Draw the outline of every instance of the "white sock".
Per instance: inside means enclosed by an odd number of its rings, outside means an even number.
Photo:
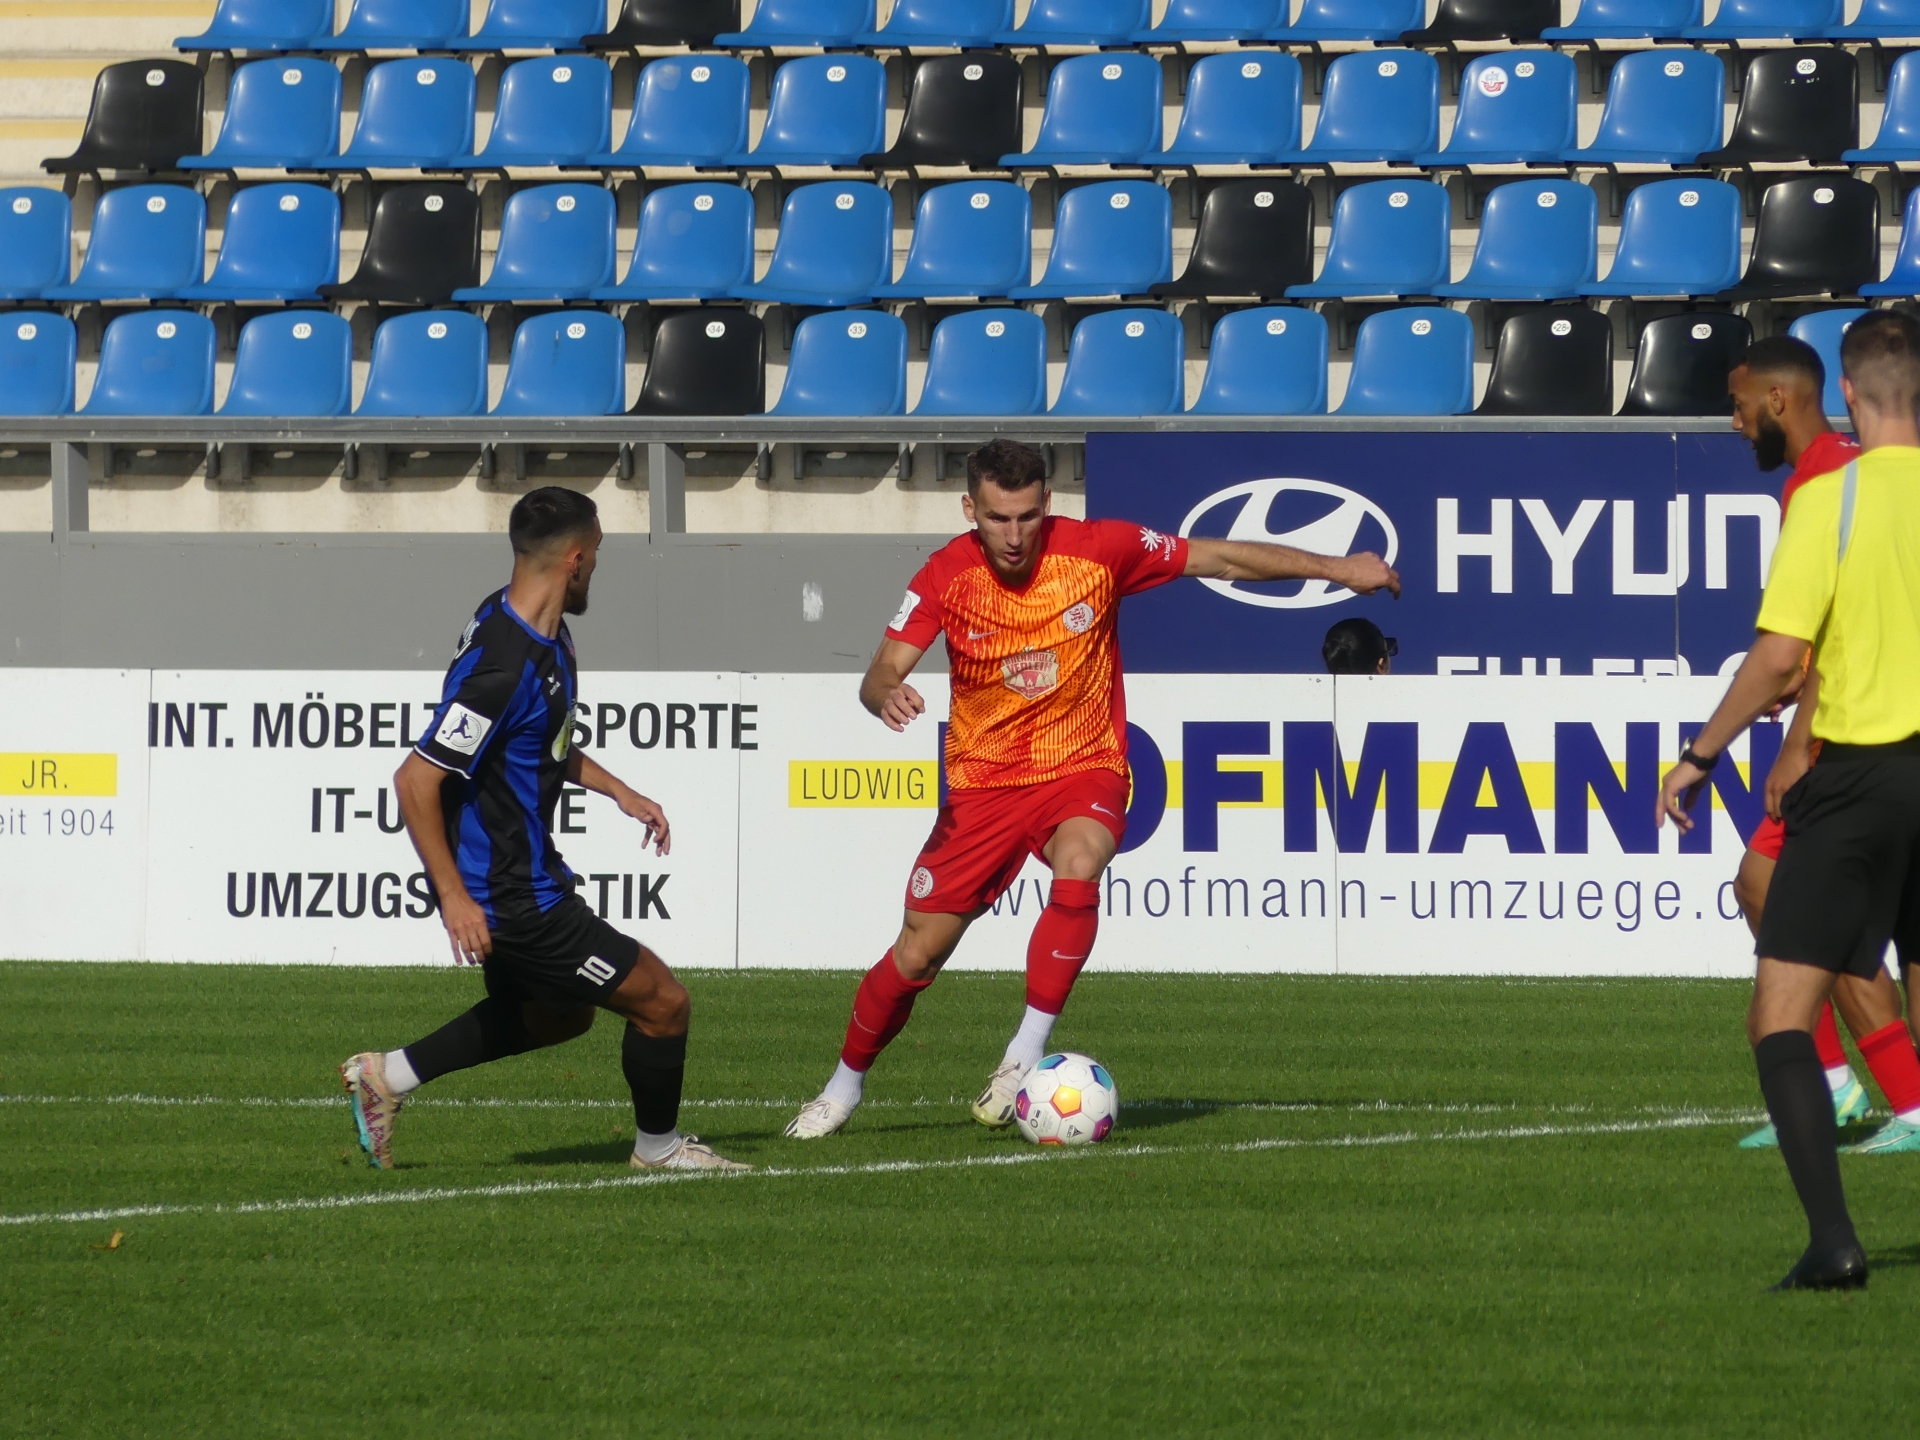
[[[1825,1073],[1831,1092],[1836,1096],[1844,1092],[1851,1084],[1855,1083],[1855,1077],[1849,1064],[1826,1069]]]
[[[842,1060],[837,1063],[835,1071],[822,1093],[822,1097],[841,1105],[856,1107],[862,1102],[865,1072],[854,1070]]]
[[[671,1157],[681,1144],[680,1133],[676,1127],[660,1136],[637,1131],[634,1153],[636,1157],[650,1164],[657,1164]]]
[[[1008,1045],[1002,1062],[1016,1062],[1023,1068],[1029,1068],[1046,1054],[1051,1032],[1058,1017],[1028,1005],[1025,1010],[1020,1026]]]
[[[397,1049],[384,1054],[384,1073],[386,1085],[390,1093],[397,1097],[406,1096],[419,1087],[422,1082],[407,1057],[404,1049]]]

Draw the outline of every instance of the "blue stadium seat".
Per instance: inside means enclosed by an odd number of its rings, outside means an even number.
[[[596,167],[622,169],[650,166],[720,166],[729,155],[747,148],[750,76],[746,65],[732,56],[666,56],[649,62],[640,74],[629,124],[618,150],[590,156],[587,163]]]
[[[497,416],[553,417],[616,414],[625,411],[625,330],[621,322],[603,311],[573,310],[536,316],[521,323],[514,335],[503,392],[490,414]]]
[[[0,301],[38,298],[47,289],[67,284],[71,271],[71,205],[61,190],[39,187],[0,188]]]
[[[588,298],[598,301],[726,298],[737,287],[751,283],[753,271],[753,200],[749,190],[721,183],[698,183],[661,187],[648,193],[642,205],[636,243],[627,272],[618,285],[593,290]]]
[[[592,290],[612,285],[615,271],[616,202],[612,191],[588,182],[541,185],[514,193],[504,206],[493,268],[484,285],[454,289],[453,301],[466,303],[557,301],[587,299]]]
[[[1842,159],[1851,164],[1893,163],[1920,160],[1920,51],[1909,51],[1895,60],[1889,73],[1881,125],[1872,143],[1864,148],[1842,151]],[[1909,33],[1920,34],[1920,21],[1916,21],[1916,29]]]
[[[1014,20],[1014,0],[897,0],[885,26],[878,30],[868,29],[855,37],[855,43],[864,48],[924,47],[929,48],[983,48],[991,45],[995,32],[1011,28]]]
[[[1050,78],[1040,132],[1031,151],[1003,155],[1001,163],[1008,166],[1053,166],[1069,164],[1139,164],[1162,144],[1163,70],[1158,60],[1139,52],[1076,56],[1057,64]]]
[[[1229,313],[1217,323],[1212,333],[1208,367],[1200,394],[1188,414],[1261,415],[1322,414],[1327,411],[1328,329],[1325,319],[1317,312],[1297,307],[1260,307]]]
[[[1722,0],[1714,18],[1710,23],[1686,26],[1680,34],[1690,40],[1721,41],[1744,38],[1789,39],[1819,35],[1843,23],[1843,0]]]
[[[1053,241],[1045,273],[1038,284],[1015,287],[1010,293],[1015,300],[1145,294],[1152,284],[1171,280],[1171,205],[1169,192],[1159,185],[1141,181],[1116,181],[1087,185],[1065,192],[1056,208]]]
[[[351,406],[352,352],[351,325],[343,318],[323,311],[292,310],[258,315],[241,330],[228,393],[218,413],[224,416],[275,417],[334,417],[347,415]]]
[[[1389,42],[1425,23],[1425,0],[1305,0],[1299,18],[1291,24],[1280,23],[1257,38],[1264,41],[1309,44],[1331,41],[1356,41]]]
[[[1177,44],[1199,41],[1252,40],[1287,22],[1289,11],[1287,0],[1170,0],[1160,25],[1135,31],[1130,39],[1134,45]]]
[[[859,182],[824,182],[797,187],[786,200],[769,270],[760,283],[736,285],[729,293],[735,298],[823,306],[863,303],[892,276],[892,201],[887,192],[872,184]]]
[[[1885,279],[1861,285],[1860,294],[1865,297],[1907,297],[1920,296],[1920,187],[1909,191],[1904,209],[1902,229],[1893,263]]]
[[[1031,279],[1031,201],[1023,187],[1004,181],[954,182],[929,188],[920,199],[909,254],[900,280],[873,287],[874,299],[902,299],[936,297],[1000,297]]]
[[[485,147],[476,155],[455,158],[449,168],[491,169],[511,166],[536,167],[586,164],[589,158],[611,148],[611,71],[606,61],[588,55],[528,58],[509,65],[502,75],[491,129]]]
[[[1184,338],[1181,320],[1164,310],[1122,308],[1091,315],[1074,328],[1063,385],[1048,413],[1075,416],[1138,416],[1180,413],[1184,405]]]
[[[1722,146],[1725,68],[1717,55],[1699,50],[1671,48],[1633,52],[1622,57],[1613,69],[1598,132],[1589,147],[1565,149],[1561,158],[1568,162],[1599,165],[1630,164],[1691,165],[1700,154]]]
[[[310,48],[324,52],[360,52],[376,50],[447,50],[466,37],[469,14],[468,0],[354,0],[347,24],[334,36],[317,38]]]
[[[215,371],[215,330],[210,319],[186,310],[152,310],[122,315],[108,323],[103,337],[92,391],[80,414],[94,416],[205,415],[212,411]]]
[[[1186,99],[1175,138],[1165,151],[1144,156],[1149,165],[1176,165],[1259,163],[1300,148],[1302,68],[1296,58],[1283,52],[1244,50],[1238,53],[1210,55],[1200,60],[1189,74]]]
[[[919,416],[1028,415],[1046,410],[1046,325],[1039,315],[1020,309],[986,308],[949,316],[936,325],[929,349],[924,389],[912,413]]]
[[[1830,27],[1820,32],[1818,38],[1845,41],[1870,41],[1920,35],[1920,0],[1864,0],[1854,22]]]
[[[1519,300],[1543,300],[1577,297],[1581,286],[1595,281],[1597,260],[1597,204],[1594,190],[1571,180],[1515,181],[1495,187],[1487,196],[1475,250],[1468,272],[1460,281],[1439,285],[1434,294],[1452,298]]]
[[[1342,192],[1336,202],[1327,253],[1319,277],[1312,283],[1287,287],[1288,298],[1388,295],[1432,295],[1450,279],[1450,205],[1445,189],[1426,181],[1383,180],[1354,186]]]
[[[392,60],[371,67],[365,78],[355,130],[343,154],[315,161],[311,168],[329,170],[443,168],[473,150],[476,89],[474,70],[460,59],[423,59]]]
[[[796,47],[817,48],[846,48],[857,44],[857,37],[876,28],[875,0],[760,0],[745,31],[718,34],[715,39],[716,46],[748,48]]]
[[[183,157],[179,163],[182,170],[225,170],[238,168],[303,169],[320,159],[332,157],[338,149],[341,102],[341,74],[331,62],[314,58],[287,57],[258,61],[239,66],[232,75],[222,127],[213,149],[204,155]]]
[[[1455,124],[1445,148],[1418,155],[1414,163],[1427,167],[1553,162],[1576,143],[1575,61],[1569,56],[1551,50],[1514,50],[1475,58],[1465,69]]]
[[[875,416],[905,413],[907,336],[904,321],[883,311],[859,310],[810,315],[796,327],[784,388],[768,415]]]
[[[885,148],[886,80],[884,66],[871,56],[823,55],[789,60],[774,73],[765,124],[758,144],[750,152],[743,147],[730,154],[723,164],[752,167],[858,165],[861,157]]]
[[[220,0],[209,28],[200,35],[175,38],[172,48],[182,51],[239,51],[308,50],[331,36],[334,16],[333,0]]]
[[[1465,413],[1473,408],[1473,328],[1467,314],[1437,307],[1408,307],[1375,313],[1364,320],[1358,330],[1346,398],[1334,413],[1344,415],[1444,415]]]
[[[1545,28],[1541,39],[1549,41],[1612,39],[1678,39],[1684,28],[1701,24],[1703,9],[1702,0],[1583,0],[1572,24]]]
[[[1825,384],[1823,392],[1823,410],[1830,416],[1846,415],[1847,409],[1840,385],[1842,369],[1840,361],[1840,345],[1844,332],[1855,320],[1870,312],[1863,308],[1842,308],[1821,311],[1801,316],[1789,325],[1789,334],[1813,347],[1820,356],[1825,370]]]
[[[992,39],[1000,46],[1036,48],[1055,46],[1127,46],[1134,32],[1148,27],[1151,19],[1151,0],[1034,0],[1023,23],[1017,28],[1002,29]]]
[[[71,413],[74,404],[77,339],[74,323],[55,313],[13,314],[0,319],[0,416],[51,416]]]
[[[330,190],[314,184],[272,184],[241,189],[234,194],[225,218],[221,249],[211,278],[176,291],[179,299],[197,302],[283,302],[320,300],[319,286],[339,281],[340,199]]]
[[[1341,55],[1327,68],[1319,117],[1311,140],[1304,149],[1275,158],[1292,163],[1336,163],[1411,162],[1414,156],[1434,150],[1439,145],[1439,68],[1434,56],[1421,51],[1388,49]]]
[[[1661,296],[1713,294],[1736,285],[1741,273],[1741,199],[1735,186],[1700,176],[1641,185],[1629,192],[1624,205],[1618,245],[1607,278],[1579,286],[1582,296]]]
[[[135,185],[104,193],[95,208],[88,245],[78,277],[71,284],[51,286],[41,292],[44,299],[64,301],[98,301],[169,297],[201,280],[204,266],[206,211],[201,195],[180,185]]]
[[[487,396],[487,331],[479,317],[465,311],[429,310],[396,316],[383,322],[375,332],[365,390],[355,414],[362,417],[475,416],[485,412]]]
[[[506,50],[578,50],[585,35],[603,32],[606,19],[605,0],[490,0],[481,28],[471,36],[456,40],[450,48],[462,52],[494,52]]]

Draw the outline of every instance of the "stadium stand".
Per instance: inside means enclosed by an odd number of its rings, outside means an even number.
[[[50,289],[68,284],[71,273],[71,204],[63,193],[36,187],[0,188],[0,302],[39,299]]]
[[[1468,64],[1461,80],[1460,101],[1451,135],[1444,149],[1416,156],[1415,163],[1428,169],[1557,162],[1576,140],[1575,64],[1571,58],[1550,50],[1520,50],[1479,57]]]
[[[1237,311],[1221,318],[1212,331],[1207,370],[1201,392],[1187,413],[1209,415],[1285,415],[1326,413],[1328,397],[1327,374],[1329,335],[1325,317],[1302,307],[1259,307]]]
[[[1720,294],[1722,299],[1741,300],[1768,297],[1852,295],[1879,277],[1878,194],[1870,184],[1852,177],[1816,175],[1777,180],[1762,192],[1752,248],[1745,273],[1738,285]]]
[[[1820,33],[1820,38],[1835,41],[1873,42],[1920,35],[1920,9],[1910,0],[1862,0],[1857,16],[1852,22],[1828,27]]]
[[[1390,180],[1360,184],[1342,193],[1336,203],[1326,256],[1320,275],[1312,282],[1287,287],[1287,298],[1432,295],[1450,279],[1449,199],[1443,187],[1423,181],[1405,182]]]
[[[1001,164],[1013,167],[1044,167],[1098,165],[1141,165],[1161,147],[1163,71],[1158,61],[1144,54],[1074,56],[1056,65],[1049,80],[1040,134],[1031,149],[1002,155]]]
[[[729,56],[670,57],[651,60],[640,73],[629,123],[618,149],[589,156],[587,165],[608,170],[640,170],[647,167],[724,166],[730,156],[748,148],[750,75],[747,65]]]
[[[319,42],[332,36],[335,10],[330,0],[220,0],[208,29],[200,35],[174,39],[173,47],[184,52],[302,51],[314,49]]]
[[[583,45],[589,50],[624,51],[641,47],[686,46],[698,49],[711,47],[718,35],[739,30],[739,0],[622,0],[616,21],[611,30],[583,37]]]
[[[954,182],[929,188],[920,200],[909,254],[901,278],[872,287],[872,297],[882,299],[972,298],[1003,297],[1030,279],[1032,214],[1030,198],[1020,186],[1004,181]]]
[[[1486,392],[1476,413],[1490,415],[1606,415],[1612,412],[1612,326],[1607,317],[1581,306],[1533,307],[1509,316],[1502,324]]]
[[[65,157],[41,162],[49,173],[66,174],[112,170],[168,171],[181,157],[200,153],[202,146],[202,79],[197,66],[176,60],[131,60],[104,68],[96,78],[85,128],[76,151]]]
[[[0,415],[19,417],[65,415],[74,407],[77,351],[77,333],[72,321],[55,314],[11,315],[0,321]]]
[[[1418,50],[1385,50],[1341,55],[1328,67],[1318,119],[1307,147],[1274,157],[1276,163],[1312,165],[1411,163],[1416,156],[1439,148],[1439,66],[1433,57]]]
[[[667,315],[656,328],[644,381],[629,415],[677,415],[737,416],[762,413],[764,406],[766,358],[764,324],[747,310],[687,310]]]
[[[258,315],[241,330],[229,390],[218,413],[236,417],[338,417],[351,410],[352,338],[350,325],[339,316],[302,310]]]
[[[573,183],[538,186],[515,193],[506,201],[493,268],[482,286],[456,288],[451,299],[461,303],[551,303],[587,299],[594,290],[611,286],[614,277],[616,204],[612,192],[596,185]]]
[[[1839,350],[1842,337],[1852,322],[1868,312],[1855,306],[1821,310],[1795,319],[1789,327],[1788,334],[1812,346],[1821,357],[1826,375],[1823,404],[1828,415],[1843,415],[1847,411],[1839,383],[1841,372]]]
[[[1626,397],[1618,413],[1624,416],[1683,416],[1729,414],[1732,408],[1726,379],[1733,364],[1752,342],[1752,326],[1745,318],[1726,313],[1694,311],[1660,316],[1650,321],[1640,333]]]
[[[1716,55],[1694,51],[1649,50],[1623,55],[1612,71],[1598,131],[1591,145],[1564,150],[1561,157],[1571,165],[1691,166],[1703,152],[1719,149],[1723,138],[1722,99],[1726,83],[1724,67]]]
[[[1276,51],[1237,52],[1203,57],[1188,75],[1186,100],[1175,137],[1164,151],[1146,153],[1143,160],[1154,167],[1260,164],[1300,148],[1302,77],[1300,62],[1292,55]]]
[[[354,0],[347,22],[335,35],[317,37],[311,47],[318,51],[360,53],[397,50],[436,51],[451,50],[466,37],[469,15],[466,0]]]
[[[1291,23],[1278,23],[1260,36],[1261,41],[1314,46],[1331,43],[1381,42],[1392,41],[1425,18],[1424,0],[1304,0],[1299,17]]]
[[[1283,0],[1170,0],[1158,25],[1132,32],[1131,43],[1142,46],[1180,45],[1209,41],[1249,41],[1286,23],[1290,6]]]
[[[1734,186],[1719,181],[1693,178],[1657,181],[1634,188],[1626,198],[1611,270],[1603,280],[1583,282],[1577,292],[1586,296],[1648,297],[1710,295],[1730,288],[1739,281],[1741,253],[1741,198]]]
[[[360,300],[402,305],[445,304],[459,288],[480,284],[481,225],[478,195],[462,186],[443,182],[427,182],[394,187],[381,194],[372,213],[358,269],[347,282],[320,287],[324,298],[341,301]]]
[[[1466,413],[1473,405],[1473,326],[1466,315],[1445,308],[1412,306],[1369,315],[1359,326],[1346,396],[1334,413],[1345,415],[1445,415]]]
[[[261,184],[235,193],[226,213],[222,242],[212,276],[178,289],[176,298],[191,302],[268,303],[319,302],[319,287],[338,281],[341,217],[338,196],[314,184]]]
[[[626,274],[617,285],[592,290],[589,298],[597,301],[720,300],[751,281],[754,263],[752,194],[740,187],[716,183],[696,183],[663,187],[648,193],[642,205],[636,242]]]
[[[100,199],[80,271],[71,284],[45,287],[41,298],[65,302],[169,298],[202,279],[206,232],[206,206],[198,192],[176,185],[142,184],[111,191]]]
[[[1920,160],[1920,51],[1910,51],[1895,60],[1889,71],[1881,123],[1872,143],[1864,148],[1844,150],[1841,157],[1849,165],[1896,164]],[[1920,17],[1916,17],[1916,30],[1920,32]]]
[[[611,72],[605,61],[590,56],[528,58],[509,65],[501,78],[493,124],[484,147],[478,154],[453,158],[448,168],[481,169],[586,165],[591,156],[606,152],[611,144]]]
[[[106,325],[91,395],[80,413],[90,416],[188,416],[212,413],[215,381],[215,332],[211,320],[190,311],[165,309],[123,314]]]
[[[885,25],[877,30],[869,29],[856,36],[857,45],[881,49],[954,48],[977,48],[991,45],[994,34],[1014,26],[1014,0],[897,0]]]
[[[876,23],[874,0],[760,0],[745,30],[715,35],[714,44],[728,48],[852,48],[860,35],[873,31]]]
[[[1000,155],[1016,150],[1021,143],[1023,86],[1020,64],[1008,55],[935,56],[916,65],[898,135],[891,148],[862,156],[859,164],[880,171],[912,171],[922,167],[997,168]]]
[[[1440,0],[1431,24],[1405,32],[1400,38],[1402,45],[1449,46],[1460,42],[1511,41],[1539,40],[1544,29],[1560,19],[1557,0]]]
[[[1037,284],[1016,287],[1009,293],[1016,299],[1124,297],[1147,294],[1155,283],[1171,280],[1171,203],[1166,189],[1144,180],[1093,183],[1066,192],[1056,210],[1053,242],[1045,273]]]
[[[480,29],[451,46],[457,52],[498,52],[510,50],[580,50],[586,35],[598,32],[605,19],[604,0],[490,0]]]
[[[1541,36],[1547,42],[1617,40],[1677,40],[1684,29],[1701,21],[1702,0],[1582,0],[1571,25],[1546,27]]]
[[[949,316],[936,325],[930,345],[924,387],[913,414],[929,416],[986,416],[1039,414],[1047,408],[1046,327],[1040,317],[1028,311],[998,307]]]
[[[1755,56],[1748,66],[1741,91],[1739,107],[1726,146],[1699,155],[1698,163],[1712,168],[1772,163],[1839,163],[1844,153],[1858,145],[1857,69],[1851,56],[1841,49],[1811,47],[1770,51]]]
[[[291,56],[239,65],[231,77],[221,130],[213,148],[202,155],[186,155],[177,160],[181,170],[306,169],[338,152],[342,89],[340,73],[332,63],[317,58]]]
[[[1858,289],[1864,298],[1920,296],[1920,189],[1908,191],[1901,232],[1890,270],[1885,279],[1862,285]]]
[[[1488,195],[1470,268],[1462,280],[1437,286],[1434,293],[1444,297],[1495,300],[1544,300],[1574,297],[1595,278],[1597,252],[1595,195],[1591,188],[1569,180],[1517,181],[1499,186]]]
[[[521,323],[514,334],[503,394],[489,413],[499,416],[580,416],[618,414],[625,408],[625,329],[613,316],[597,311],[561,311],[533,317]]]
[[[875,288],[891,279],[892,239],[892,201],[879,186],[862,182],[822,182],[798,187],[786,200],[776,245],[768,271],[758,283],[734,286],[733,298],[802,305],[829,306],[861,304],[871,299]]]
[[[862,156],[885,148],[885,68],[870,56],[810,56],[788,61],[775,73],[765,126],[757,146],[731,154],[724,163],[741,167],[764,168],[788,166],[857,166]]]
[[[471,416],[485,413],[487,398],[487,333],[481,319],[464,311],[428,310],[385,319],[375,332],[365,392],[354,414],[365,417]]]
[[[786,380],[778,400],[768,413],[776,415],[879,416],[905,414],[907,334],[903,321],[882,311],[862,310],[815,314],[802,321],[796,329]]]
[[[1128,45],[1134,33],[1149,26],[1151,15],[1150,0],[1034,0],[1020,26],[995,32],[994,44],[1020,48],[1089,47],[1122,47]]]
[[[476,81],[471,67],[456,59],[392,60],[373,66],[366,77],[356,124],[345,152],[313,161],[311,169],[347,171],[446,168],[473,149]]]
[[[1681,31],[1683,39],[1724,42],[1743,39],[1789,40],[1817,34],[1842,24],[1842,0],[1721,0],[1713,20],[1707,23],[1688,26]]]
[[[1178,279],[1154,284],[1148,292],[1156,298],[1280,298],[1290,286],[1312,282],[1313,248],[1313,199],[1307,186],[1290,181],[1251,179],[1220,182],[1207,193],[1186,267]]]
[[[1059,394],[1048,412],[1055,415],[1096,416],[1130,416],[1180,413],[1184,397],[1184,340],[1180,322],[1163,310],[1124,308],[1104,311],[1086,318],[1073,331],[1065,376]]]

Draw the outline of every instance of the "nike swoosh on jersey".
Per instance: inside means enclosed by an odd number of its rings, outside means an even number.
[[[1109,816],[1113,818],[1118,818],[1111,810],[1097,803],[1090,804],[1090,809]]]
[[[990,637],[998,633],[996,630],[978,631],[969,630],[968,635],[969,640],[978,640]]]

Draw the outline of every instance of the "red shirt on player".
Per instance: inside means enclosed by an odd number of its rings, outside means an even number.
[[[1792,472],[1784,484],[1781,499],[1782,516],[1798,488],[1809,480],[1842,468],[1860,454],[1859,446],[1851,437],[1835,431],[1826,431],[1817,436],[1803,450]]]
[[[1035,785],[1098,769],[1127,775],[1125,702],[1116,630],[1119,599],[1182,577],[1188,561],[1188,542],[1132,523],[1050,517],[1042,523],[1037,561],[1024,587],[1009,587],[992,569],[976,531],[964,534],[933,554],[913,580],[887,635],[923,651],[945,632],[952,686],[946,760],[949,787],[958,791]]]

